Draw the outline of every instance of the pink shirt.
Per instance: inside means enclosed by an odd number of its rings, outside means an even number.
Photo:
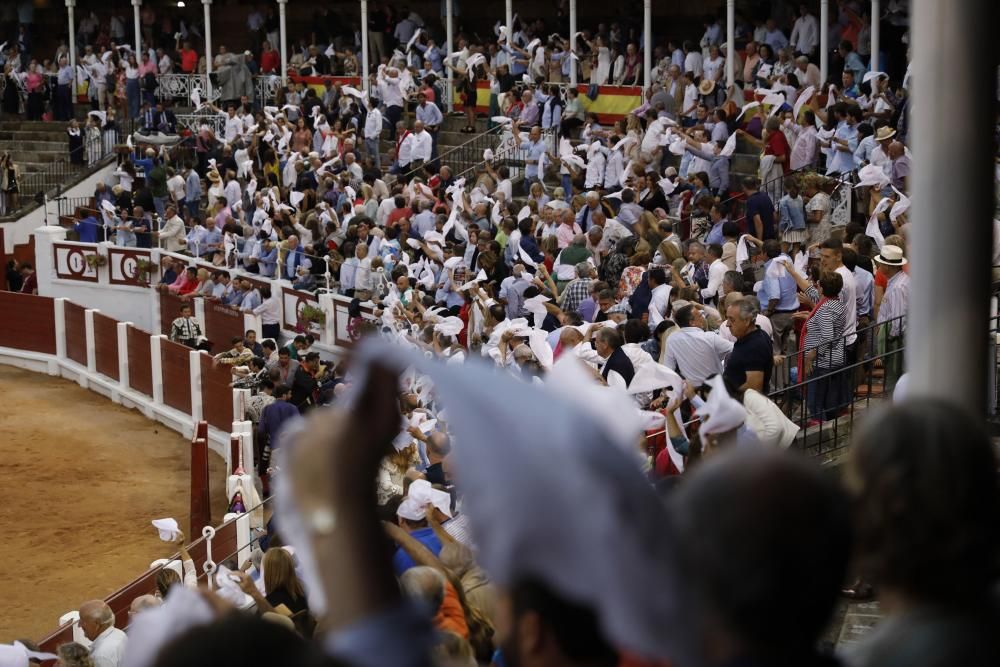
[[[575,221],[571,227],[563,223],[558,226],[555,234],[557,238],[559,248],[563,249],[569,246],[575,236],[582,233],[581,229]]]
[[[144,62],[139,64],[138,69],[140,77],[144,77],[146,74],[151,73],[155,75],[158,73],[157,64],[151,60]]]

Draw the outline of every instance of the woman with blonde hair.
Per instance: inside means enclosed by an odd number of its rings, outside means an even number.
[[[59,646],[57,650],[58,662],[59,667],[94,667],[95,663],[88,648],[77,642],[69,642]]]
[[[307,638],[311,637],[316,624],[310,615],[308,603],[303,585],[296,572],[294,556],[282,547],[272,547],[265,552],[262,562],[264,589],[263,595],[253,580],[244,573],[234,573],[240,580],[240,588],[255,601],[258,613],[275,612],[284,614],[284,610],[291,612],[290,616],[298,632]]]
[[[408,471],[419,462],[419,455],[416,443],[411,440],[408,444],[401,446],[396,444],[393,452],[382,459],[377,478],[377,501],[380,506],[386,504],[395,496],[404,495],[404,484]]]

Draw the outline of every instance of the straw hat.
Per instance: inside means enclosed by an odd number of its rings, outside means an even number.
[[[698,86],[698,90],[700,95],[710,95],[715,89],[716,84],[714,80],[708,79],[703,79]]]
[[[883,126],[878,129],[875,135],[875,141],[880,142],[892,138],[896,136],[896,130],[888,126]]]
[[[215,183],[221,181],[221,178],[218,172],[214,170],[207,172],[207,178],[210,182]]]
[[[874,257],[873,261],[886,265],[893,266],[903,266],[909,262],[903,255],[903,251],[900,247],[893,245],[886,245],[882,247],[880,254]]]

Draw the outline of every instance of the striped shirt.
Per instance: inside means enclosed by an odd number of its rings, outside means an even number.
[[[878,313],[878,323],[894,320],[889,326],[888,335],[892,337],[901,336],[905,330],[905,318],[908,308],[910,281],[908,273],[901,271],[889,279]]]
[[[845,361],[845,350],[847,343],[844,338],[846,325],[846,306],[842,300],[828,298],[815,311],[807,322],[804,350],[815,349],[817,354],[813,364],[816,369],[834,369],[843,366]],[[815,303],[822,299],[819,291],[813,286],[805,292]]]

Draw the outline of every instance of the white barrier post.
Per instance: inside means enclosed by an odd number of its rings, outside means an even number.
[[[251,393],[249,389],[234,388],[232,392],[233,408],[234,434],[236,431],[236,425],[246,419],[245,414],[245,407]]]
[[[256,334],[256,339],[261,342],[262,339],[262,321],[260,316],[249,313],[244,313],[244,331],[254,331]]]
[[[163,405],[163,381],[161,347],[161,342],[167,338],[161,335],[152,335],[150,338],[150,348],[151,370],[152,394],[153,401],[157,405]]]
[[[336,323],[335,304],[334,295],[327,293],[318,295],[318,301],[320,309],[325,313],[326,317],[321,340],[323,344],[332,346],[336,344]]]
[[[87,309],[84,314],[85,316],[85,327],[87,351],[87,368],[89,373],[96,373],[96,358],[94,314],[101,312],[96,309]]]
[[[59,360],[64,360],[67,356],[66,323],[65,325],[65,305],[69,299],[62,297],[53,299],[56,337],[56,354]]]
[[[201,382],[201,358],[202,352],[193,350],[189,352],[189,369],[190,383],[191,405],[191,417],[195,423],[199,422],[203,420],[203,412]]]
[[[200,327],[203,335],[207,336],[206,320],[205,315],[205,300],[201,298],[192,299],[193,307],[193,315]]]
[[[118,322],[116,326],[117,331],[119,378],[119,385],[124,390],[129,389],[129,371],[128,348],[128,327],[133,323],[129,322]]]

